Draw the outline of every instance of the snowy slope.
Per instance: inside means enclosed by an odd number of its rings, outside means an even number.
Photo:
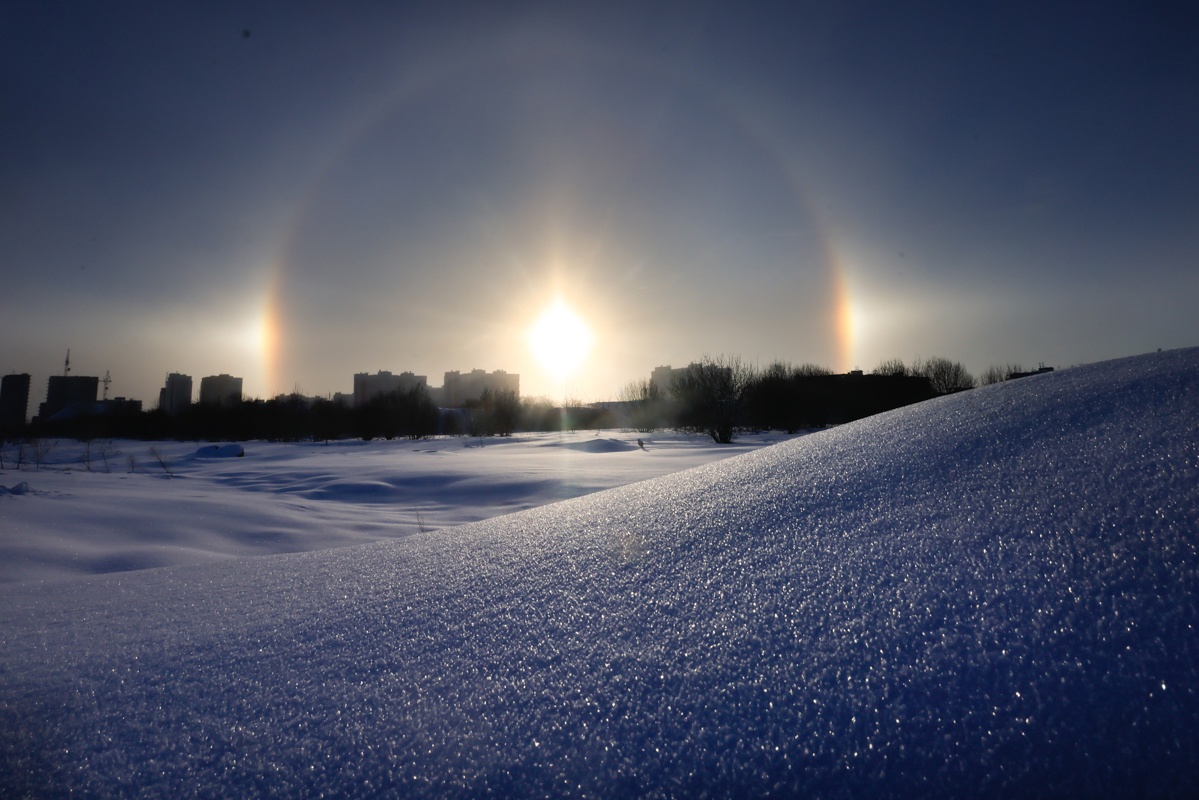
[[[698,796],[951,797],[974,796],[1184,796],[1199,779],[1199,350],[1183,350],[1077,368],[944,398],[699,468],[471,525],[356,547],[55,582],[0,586],[0,795],[85,793],[89,796]]]

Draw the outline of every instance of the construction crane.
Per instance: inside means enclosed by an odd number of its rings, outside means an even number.
[[[70,351],[68,348],[66,355],[64,366],[64,376],[69,376],[70,372]]]
[[[107,369],[105,375],[101,382],[104,387],[102,400],[107,401],[108,399],[109,386],[111,382],[110,372]]]

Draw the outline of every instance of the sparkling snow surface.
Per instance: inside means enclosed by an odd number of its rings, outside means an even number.
[[[1184,350],[1076,368],[944,398],[692,470],[471,525],[355,547],[0,588],[0,794],[115,796],[702,796],[1185,796],[1199,783],[1199,350]]]

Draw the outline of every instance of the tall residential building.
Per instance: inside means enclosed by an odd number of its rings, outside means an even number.
[[[481,369],[474,369],[465,375],[457,371],[445,372],[441,401],[442,406],[449,408],[460,408],[470,401],[480,399],[485,390],[494,393],[511,392],[519,396],[519,375],[506,373],[503,369],[488,373]]]
[[[166,379],[165,386],[160,390],[158,407],[162,411],[171,416],[180,414],[190,406],[192,401],[192,390],[193,384],[191,376],[177,373],[170,373]]]
[[[417,375],[408,371],[395,375],[388,371],[380,371],[376,374],[360,373],[354,375],[354,407],[363,407],[373,398],[391,393],[396,391],[407,392],[418,386],[423,386],[427,388],[427,376]]]
[[[49,377],[46,399],[39,407],[39,418],[44,421],[71,409],[85,409],[90,412],[91,408],[97,401],[99,378],[92,376],[82,376],[62,375]]]
[[[201,379],[199,401],[202,404],[229,406],[235,405],[241,401],[243,380],[239,377],[235,377],[225,374],[210,376]]]
[[[7,432],[14,432],[24,427],[28,410],[28,401],[31,382],[30,374],[11,374],[3,377],[0,381],[0,434]]]

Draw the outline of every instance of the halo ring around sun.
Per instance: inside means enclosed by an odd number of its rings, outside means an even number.
[[[263,324],[272,334],[262,337],[261,360],[262,377],[271,392],[280,388],[287,351],[294,347],[287,324],[285,292],[288,269],[299,233],[307,229],[308,216],[327,179],[360,143],[387,117],[486,61],[487,53],[480,53],[471,62],[455,61],[457,71],[423,74],[419,80],[408,80],[381,95],[378,102],[350,124],[345,135],[332,143],[307,190],[303,193],[282,233],[263,299]],[[839,369],[850,369],[858,344],[857,323],[847,262],[819,205],[810,194],[809,183],[800,164],[781,133],[765,117],[700,83],[690,87],[738,126],[752,145],[761,149],[779,168],[799,204],[815,222],[824,248],[824,266],[829,278],[831,356]],[[534,345],[530,331],[529,346],[550,372],[568,372],[580,366],[592,344],[588,337],[572,358],[565,346]],[[565,351],[556,356],[549,355],[554,350]]]

